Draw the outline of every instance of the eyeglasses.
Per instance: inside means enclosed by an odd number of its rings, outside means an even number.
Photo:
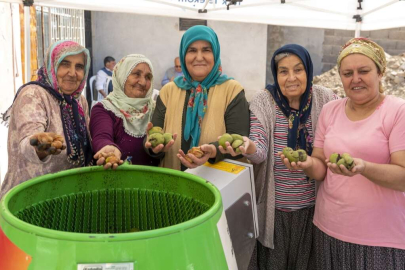
[[[176,68],[181,68],[181,65],[175,65]]]

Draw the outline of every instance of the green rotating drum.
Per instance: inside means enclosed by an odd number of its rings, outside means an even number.
[[[0,202],[0,270],[19,270],[23,269],[36,270],[66,269],[73,270],[130,270],[134,269],[160,270],[227,269],[230,259],[227,255],[230,241],[226,231],[226,221],[223,212],[220,193],[213,185],[201,178],[187,173],[161,168],[128,165],[124,164],[115,171],[94,167],[80,168],[42,176],[23,183],[10,190]]]

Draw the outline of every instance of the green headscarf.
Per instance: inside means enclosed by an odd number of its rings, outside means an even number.
[[[113,87],[113,91],[101,102],[105,109],[114,113],[115,115],[123,120],[124,128],[125,132],[130,135],[137,138],[142,137],[146,134],[146,127],[152,116],[153,106],[152,94],[153,90],[153,77],[152,78],[151,85],[145,97],[146,98],[131,98],[126,95],[124,91],[124,86],[128,77],[136,66],[141,63],[146,63],[149,67],[153,76],[153,66],[149,60],[144,55],[138,54],[131,54],[124,57],[118,62],[113,71],[112,81]]]
[[[180,88],[184,90],[191,91],[187,107],[186,118],[186,123],[184,129],[184,138],[187,142],[191,136],[192,139],[190,148],[198,145],[201,132],[201,124],[207,109],[207,101],[208,97],[207,90],[214,85],[219,85],[233,78],[229,78],[225,75],[222,75],[222,70],[220,56],[220,45],[216,34],[210,27],[199,25],[189,28],[183,35],[180,46],[179,55],[183,73],[184,75],[175,79],[174,82]],[[208,41],[211,45],[215,63],[211,71],[205,79],[201,82],[193,81],[187,69],[185,62],[185,57],[189,46],[194,42],[199,40]]]

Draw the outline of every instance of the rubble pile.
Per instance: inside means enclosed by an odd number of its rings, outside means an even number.
[[[387,95],[392,95],[403,98],[405,99],[405,53],[395,56],[391,56],[388,54],[386,54],[387,64],[387,68],[384,76],[382,81],[384,89],[385,89],[384,93]],[[328,71],[318,76],[314,76],[313,84],[317,84],[332,89],[334,93],[343,98],[345,95],[338,71],[337,66]]]

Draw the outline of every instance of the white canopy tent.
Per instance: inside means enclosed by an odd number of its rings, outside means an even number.
[[[405,26],[405,0],[242,0],[121,0],[25,0],[0,0],[3,2],[33,4],[38,6],[57,7],[97,11],[133,13],[147,15],[175,17],[199,19],[255,23],[275,25],[321,28],[349,30],[355,30],[355,36],[360,36],[360,30],[378,30]],[[29,16],[25,16],[25,34],[29,35]],[[25,38],[26,51],[30,50],[29,38]],[[29,53],[26,54],[25,64],[29,67]],[[30,78],[30,73],[26,72],[26,78]],[[25,14],[29,15],[28,8],[26,8]]]
[[[362,30],[375,30],[399,27],[405,26],[405,0],[399,0],[242,0],[206,0],[86,0],[32,0],[35,5],[112,12],[121,12],[163,16],[242,22],[257,23],[277,25],[352,30],[358,28]],[[356,23],[355,15],[361,15],[362,21],[359,28]],[[0,0],[6,2],[22,3],[22,0]],[[227,11],[227,4],[235,1],[237,5],[230,5]],[[205,7],[206,13],[198,13]]]

